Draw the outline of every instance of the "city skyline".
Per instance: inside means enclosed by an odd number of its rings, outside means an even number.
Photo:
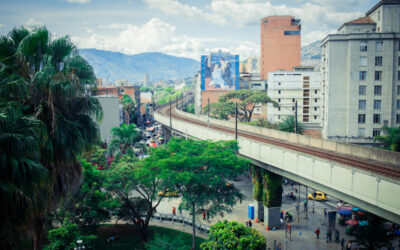
[[[343,23],[365,15],[366,11],[376,4],[378,0],[344,1],[308,1],[298,0],[292,1],[230,0],[182,1],[170,0],[118,0],[113,2],[102,0],[62,0],[52,1],[48,0],[28,1],[21,0],[17,1],[3,0],[0,4],[0,35],[6,35],[13,27],[23,25],[28,28],[32,28],[36,26],[46,25],[55,37],[69,35],[78,48],[92,48],[120,52],[127,54],[135,54],[143,52],[160,52],[178,56],[189,57],[200,61],[200,55],[219,50],[227,51],[237,54],[242,58],[250,56],[260,56],[260,18],[272,15],[292,15],[301,20],[302,28],[302,46],[306,45],[323,38],[328,34],[335,31]]]

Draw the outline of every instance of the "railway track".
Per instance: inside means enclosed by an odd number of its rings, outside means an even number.
[[[290,143],[272,138],[238,130],[238,136],[248,138],[252,140],[274,145],[279,147],[283,147],[295,151],[304,153],[325,159],[368,171],[397,180],[400,180],[400,167],[393,164],[376,161],[368,159],[368,160],[362,158],[344,154],[340,154],[332,151],[311,147],[307,147]],[[215,125],[181,116],[173,110],[171,116],[175,119],[177,119],[201,126],[221,131],[226,133],[235,134],[235,130],[230,128]],[[170,107],[166,106],[158,110],[163,114],[168,116],[169,114]]]

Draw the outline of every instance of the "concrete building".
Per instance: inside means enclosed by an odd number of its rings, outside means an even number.
[[[400,24],[400,0],[383,0],[378,3],[361,18],[343,24],[338,30],[338,34],[330,34],[321,42],[322,52],[321,60],[323,104],[323,138],[354,143],[372,143],[374,136],[379,135],[382,126],[396,127],[400,125]]]
[[[270,72],[268,78],[268,96],[277,102],[281,106],[278,108],[274,108],[272,104],[268,104],[267,116],[269,121],[273,123],[278,123],[282,121],[285,116],[295,115],[295,103],[297,100],[297,113],[298,121],[304,124],[305,128],[320,129],[321,125],[322,107],[321,94],[321,72],[314,71],[310,71],[310,67],[296,67],[296,70],[292,71],[282,71]]]
[[[270,16],[265,18],[261,19],[261,79],[264,80],[268,79],[268,73],[278,70],[292,70],[293,66],[301,65],[301,38],[300,31],[301,29],[300,20],[290,16]]]
[[[144,81],[143,85],[144,87],[148,87],[149,85],[149,74],[145,74],[144,77]]]
[[[240,81],[239,86],[240,84],[240,89],[259,90],[267,90],[267,83],[265,80],[261,80],[260,73],[244,73],[240,74]]]
[[[114,127],[118,127],[120,125],[121,119],[120,115],[121,111],[119,105],[119,100],[118,96],[115,96],[110,95],[106,96],[95,96],[99,101],[102,107],[103,111],[103,118],[101,121],[97,122],[99,126],[100,132],[100,137],[103,142],[105,142],[110,143],[112,139],[111,129]]]

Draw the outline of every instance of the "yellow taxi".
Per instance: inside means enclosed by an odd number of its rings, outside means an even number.
[[[319,191],[315,191],[314,193],[309,193],[308,195],[308,199],[310,200],[323,201],[327,201],[327,194],[324,193]]]

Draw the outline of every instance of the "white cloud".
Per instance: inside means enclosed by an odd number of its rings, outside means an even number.
[[[144,52],[152,52],[156,51],[178,56],[190,57],[199,60],[199,56],[205,51],[205,47],[201,42],[187,36],[179,36],[175,34],[175,27],[157,18],[153,18],[148,22],[140,26],[129,24],[112,24],[108,28],[117,28],[121,30],[117,36],[111,37],[101,35],[93,33],[88,37],[72,37],[72,40],[81,48],[94,48],[121,52],[127,54],[134,54]]]
[[[91,0],[66,0],[67,2],[72,3],[76,3],[83,4],[91,2]]]
[[[157,9],[168,15],[175,16],[181,16],[189,18],[194,18],[206,20],[218,24],[225,24],[226,20],[220,16],[210,13],[204,11],[194,6],[190,6],[185,4],[180,3],[179,1],[173,0],[143,0],[150,8]]]
[[[33,18],[31,18],[29,19],[23,23],[22,24],[23,26],[29,30],[32,30],[37,27],[45,25],[42,22],[38,21]]]

